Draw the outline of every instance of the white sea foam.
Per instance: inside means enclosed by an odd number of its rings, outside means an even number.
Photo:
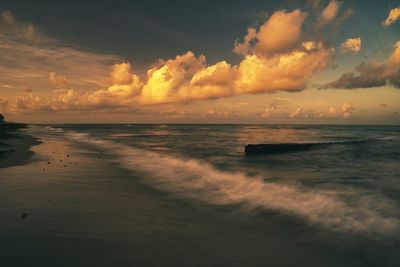
[[[59,128],[56,128],[49,126],[44,127],[48,130],[59,133],[64,132],[63,129]]]
[[[227,204],[238,204],[249,210],[261,208],[275,210],[304,218],[309,223],[325,227],[335,231],[366,232],[373,234],[393,234],[399,231],[399,217],[398,207],[388,199],[382,196],[366,195],[361,191],[354,192],[343,197],[342,192],[315,190],[300,185],[265,182],[263,177],[251,176],[238,172],[228,172],[220,171],[207,162],[191,159],[186,159],[163,155],[150,151],[128,147],[114,142],[92,138],[88,135],[79,133],[69,133],[70,137],[77,141],[89,143],[116,154],[118,163],[123,167],[134,172],[145,173],[144,181],[159,189],[214,204],[222,205]]]

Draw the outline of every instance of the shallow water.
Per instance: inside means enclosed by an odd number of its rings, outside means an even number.
[[[167,265],[202,266],[207,265],[252,266],[397,266],[400,262],[400,181],[400,126],[348,126],[220,125],[35,125],[25,130],[43,142],[33,148],[35,155],[32,162],[26,165],[0,169],[0,232],[2,257],[7,266],[33,263],[42,266],[85,266],[94,264],[98,266]],[[269,153],[264,155],[244,156],[244,146],[250,143],[279,144],[297,143],[316,144],[309,149],[292,150],[285,153]],[[19,217],[23,211],[29,214],[24,220]]]

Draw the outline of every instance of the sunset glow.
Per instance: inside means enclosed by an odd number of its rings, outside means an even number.
[[[400,121],[399,108],[400,99],[399,82],[400,73],[398,7],[388,10],[383,2],[377,14],[376,9],[363,7],[358,3],[333,1],[314,1],[283,4],[265,4],[264,9],[255,9],[253,15],[246,18],[240,27],[233,28],[227,25],[235,37],[229,40],[228,35],[211,28],[208,34],[221,34],[221,40],[208,39],[208,47],[181,45],[175,44],[173,48],[177,53],[152,51],[146,48],[145,52],[152,55],[147,58],[141,58],[140,63],[135,59],[144,52],[134,42],[128,53],[112,48],[107,54],[95,45],[80,44],[78,33],[67,33],[72,38],[62,38],[62,32],[55,37],[48,28],[49,21],[41,22],[34,11],[30,19],[24,17],[24,9],[12,4],[3,7],[0,20],[0,97],[0,111],[13,120],[30,122],[155,122],[298,123],[330,123],[395,124]],[[161,43],[181,34],[187,35],[189,39],[208,38],[204,34],[199,38],[195,27],[190,31],[178,28],[166,30],[147,25],[138,31],[155,37]],[[223,20],[239,23],[240,10],[233,9],[234,15],[224,15]],[[230,45],[231,49],[215,57],[212,45],[226,47]],[[339,110],[344,106],[351,106],[351,112],[345,116],[332,110]],[[362,25],[367,21],[376,24],[368,29]],[[175,16],[178,23],[187,23],[186,19]],[[222,22],[217,18],[212,18],[207,25],[214,21]],[[100,121],[94,114],[102,113]],[[147,41],[138,39],[145,46]]]
[[[400,0],[157,0],[140,1],[122,0],[102,1],[0,0],[0,266],[66,267],[183,266],[382,267],[400,265]]]

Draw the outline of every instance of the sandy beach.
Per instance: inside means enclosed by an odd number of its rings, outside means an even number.
[[[382,192],[371,191],[364,185],[376,183],[372,171],[356,160],[358,151],[377,151],[376,145],[390,153],[398,147],[397,142],[343,143],[328,147],[333,157],[327,159],[320,155],[326,154],[326,148],[248,158],[243,156],[243,149],[237,136],[248,139],[247,135],[254,139],[254,131],[270,131],[266,138],[281,138],[288,128],[263,128],[259,126],[198,126],[72,125],[54,126],[29,126],[24,133],[15,134],[6,142],[26,151],[8,153],[14,157],[6,160],[15,165],[0,169],[0,236],[1,266],[266,266],[383,266],[397,266],[399,259],[397,206],[388,196],[394,196],[398,190],[391,182],[399,171],[397,165],[385,165],[387,170],[380,183]],[[326,172],[311,176],[307,169],[318,164],[326,166],[338,154],[353,158],[353,164],[360,164],[356,172],[365,171],[360,177],[338,181],[339,177],[355,177],[343,168],[339,175],[329,176],[338,170],[334,161]],[[335,138],[341,133],[346,136],[356,129],[341,129],[322,128],[321,137],[330,134]],[[371,139],[377,129],[356,130],[356,139],[363,133]],[[186,149],[194,140],[205,140],[192,150]],[[396,139],[397,128],[383,128]],[[230,143],[219,143],[219,137],[223,134]],[[273,207],[274,199],[285,205]],[[322,203],[313,199],[324,200],[328,204],[320,209]],[[301,167],[304,174],[293,175]],[[267,165],[265,158],[273,162],[275,166]],[[258,181],[257,175],[269,180]],[[315,138],[313,128],[308,132]],[[379,168],[370,162],[370,168]],[[287,166],[297,166],[293,171]],[[290,128],[291,131],[305,131]],[[234,199],[240,195],[240,202]],[[347,159],[339,164],[347,164]]]

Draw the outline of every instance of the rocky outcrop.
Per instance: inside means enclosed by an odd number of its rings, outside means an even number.
[[[299,151],[303,150],[307,150],[321,144],[311,143],[278,143],[276,144],[250,144],[246,146],[245,147],[245,154],[247,155],[264,154],[278,154],[282,153]]]

